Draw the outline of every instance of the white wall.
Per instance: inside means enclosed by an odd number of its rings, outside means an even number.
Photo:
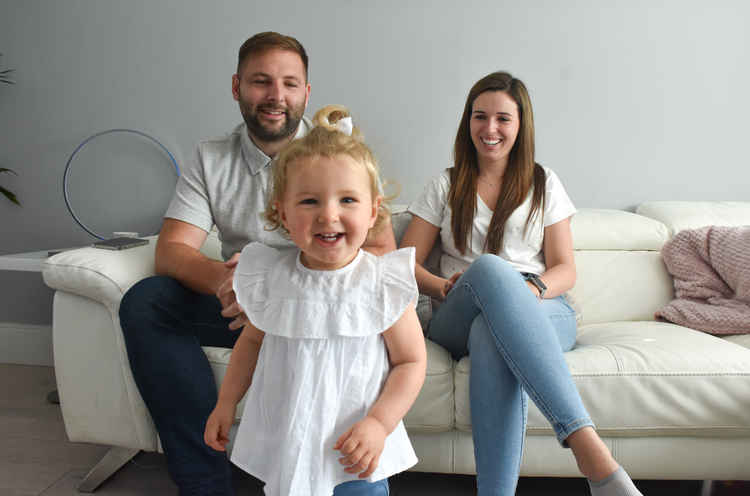
[[[184,162],[198,138],[222,134],[241,119],[229,90],[238,46],[254,32],[271,29],[298,36],[311,54],[312,111],[327,103],[348,104],[380,159],[384,174],[402,185],[401,204],[414,199],[427,179],[449,164],[452,142],[465,95],[473,82],[492,70],[507,69],[524,80],[530,89],[536,112],[538,161],[558,171],[578,207],[631,208],[648,199],[747,200],[750,181],[746,136],[750,80],[747,27],[750,23],[750,3],[743,1],[511,1],[374,1],[271,2],[174,0],[27,0],[0,0],[0,68],[15,68],[16,86],[0,86],[0,165],[18,170],[19,177],[0,175],[0,183],[16,191],[24,206],[18,209],[0,197],[0,253],[74,246],[92,239],[72,221],[63,204],[61,182],[65,161],[78,143],[95,132],[115,127],[132,127],[155,135]],[[171,195],[169,180],[107,183],[106,175],[81,177],[79,201],[89,218],[114,230],[127,230],[126,215],[149,199],[153,224]],[[141,167],[167,167],[162,157]],[[79,166],[92,172],[100,163]]]

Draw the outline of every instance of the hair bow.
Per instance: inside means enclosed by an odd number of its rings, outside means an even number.
[[[351,137],[353,130],[353,122],[351,117],[345,117],[340,119],[336,122],[335,127],[337,130]]]

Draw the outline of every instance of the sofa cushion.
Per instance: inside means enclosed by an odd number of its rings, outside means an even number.
[[[454,362],[446,350],[433,342],[426,340],[427,358],[427,366],[425,382],[414,404],[404,419],[404,423],[409,430],[415,432],[442,432],[452,430],[454,426],[454,374],[453,370]],[[203,347],[213,371],[217,384],[220,385],[225,375],[231,354],[231,349],[211,347]],[[237,408],[236,419],[240,418],[244,409],[244,396]]]
[[[572,217],[571,228],[575,250],[621,250],[625,251],[638,250],[653,250],[658,251],[668,239],[668,230],[661,222],[629,212],[611,209],[582,209]]]
[[[86,297],[101,303],[113,313],[118,311],[121,298],[129,288],[142,279],[154,275],[154,258],[157,236],[150,236],[148,244],[124,250],[109,250],[87,247],[64,251],[47,259],[43,266],[43,279],[50,288]],[[202,253],[211,258],[220,259],[220,244],[217,233],[214,229],[207,237],[201,249]]]
[[[655,311],[672,300],[674,293],[672,280],[669,275],[658,251],[579,250],[574,251],[577,274],[576,284],[569,292],[582,316],[581,325],[624,320],[653,320]]]
[[[703,436],[750,437],[750,395],[750,350],[726,340],[669,323],[653,322],[612,322],[585,326],[580,330],[576,347],[565,355],[580,394],[600,434],[606,436]],[[467,431],[471,426],[468,395],[470,358],[465,356],[456,366],[456,427]],[[552,431],[547,422],[535,405],[529,401],[528,433],[549,435]]]
[[[638,214],[652,218],[664,223],[669,230],[671,236],[684,229],[694,229],[710,225],[733,226],[750,225],[750,202],[731,202],[709,201],[702,202],[692,201],[651,201],[640,204],[636,210]]]
[[[733,335],[722,337],[727,341],[740,346],[750,349],[750,334],[741,334],[739,335]]]
[[[50,288],[86,297],[101,303],[113,313],[117,312],[122,297],[129,288],[143,278],[154,275],[154,256],[156,241],[155,237],[149,237],[148,244],[125,250],[117,251],[88,247],[64,251],[49,258],[43,264],[43,279]]]

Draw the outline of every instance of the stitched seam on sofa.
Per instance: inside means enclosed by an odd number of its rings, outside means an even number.
[[[433,433],[451,432],[456,429],[453,425],[440,426],[434,425],[416,425],[408,423],[404,423],[405,427],[408,432]]]
[[[630,430],[645,431],[668,430],[683,430],[692,429],[704,430],[709,429],[733,431],[745,431],[750,432],[750,426],[746,425],[709,425],[699,424],[669,425],[656,425],[650,424],[647,426],[641,426],[635,425],[625,426],[605,425],[597,424],[597,431],[602,430],[620,430],[625,431]],[[533,426],[527,428],[527,430],[540,431],[545,431],[554,432],[551,427],[539,427]]]
[[[697,377],[701,376],[710,377],[750,377],[750,372],[615,372],[587,373],[576,373],[572,372],[573,378],[604,377],[690,377]]]
[[[133,419],[133,427],[139,443],[139,447],[145,444],[140,432],[136,421],[139,417],[135,411],[134,398],[130,390],[127,379],[130,368],[129,361],[126,366],[123,362],[122,357],[125,356],[127,360],[127,355],[124,350],[126,349],[123,340],[122,332],[117,332],[117,329],[121,329],[119,322],[119,315],[116,320],[114,314],[110,314],[112,319],[113,327],[115,330],[115,338],[118,348],[118,358],[120,362],[121,376],[123,383],[124,389],[128,399],[128,403],[131,411],[131,419]]]
[[[450,462],[451,468],[451,472],[454,473],[456,472],[456,447],[458,435],[458,431],[454,431],[454,435],[452,436],[451,443],[451,457]]]
[[[621,372],[623,368],[621,363],[617,356],[614,352],[609,346],[603,345],[592,345],[592,347],[595,347],[602,348],[608,352],[611,356],[615,363],[619,374],[620,371]]]

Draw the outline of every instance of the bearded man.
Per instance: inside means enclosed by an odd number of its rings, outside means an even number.
[[[273,157],[294,138],[304,136],[313,126],[303,115],[308,103],[311,87],[308,81],[308,57],[302,45],[294,38],[273,32],[264,32],[252,36],[239,48],[237,73],[232,76],[232,96],[237,102],[244,121],[225,137],[200,141],[191,163],[179,178],[174,196],[166,213],[156,247],[155,264],[156,276],[145,279],[133,286],[123,297],[119,314],[133,377],[156,426],[167,459],[170,475],[183,495],[233,495],[231,471],[226,455],[207,446],[203,439],[205,423],[217,400],[216,382],[202,346],[232,348],[247,318],[237,304],[231,285],[238,253],[248,242],[261,242],[277,248],[293,246],[277,231],[265,231],[261,214],[266,206]],[[364,247],[377,255],[396,249],[392,229],[384,229]],[[207,258],[199,250],[214,225],[218,230],[223,261]]]

